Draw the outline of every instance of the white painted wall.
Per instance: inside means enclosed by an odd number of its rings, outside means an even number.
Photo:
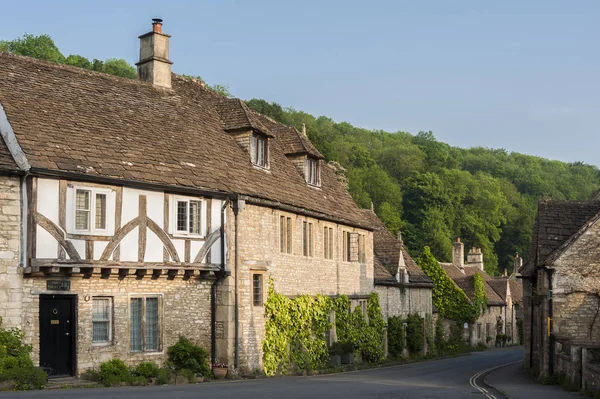
[[[159,226],[164,229],[164,211],[165,195],[169,196],[169,202],[173,205],[172,197],[180,197],[158,191],[141,190],[123,187],[122,195],[121,222],[119,226],[114,226],[114,217],[116,209],[116,191],[110,190],[107,198],[108,232],[109,237],[113,235],[123,226],[139,216],[139,200],[140,194],[146,196],[147,208],[147,216]],[[59,181],[51,179],[38,179],[38,211],[58,226],[59,222]],[[55,259],[58,254],[58,244],[52,236],[39,226],[36,245],[36,257]],[[120,261],[138,262],[138,244],[139,228],[136,227],[122,239],[120,246]],[[146,248],[144,262],[163,262],[163,244],[159,237],[147,228]],[[67,213],[66,218],[67,228],[69,232],[69,223],[74,224],[74,190],[79,187],[86,188],[85,183],[71,183],[67,190]],[[221,219],[221,209],[223,201],[213,199],[211,211],[211,232],[220,229]],[[174,237],[172,241],[182,263],[185,258],[185,237]],[[190,258],[192,262],[206,241],[203,240],[192,240],[190,248]],[[109,241],[95,241],[94,246],[94,260],[99,260]],[[218,240],[212,247],[212,263],[221,263],[221,244]],[[85,239],[70,239],[81,257],[85,260]],[[208,226],[206,204],[202,210],[203,226]],[[172,206],[169,210],[169,220],[173,220],[175,216]]]

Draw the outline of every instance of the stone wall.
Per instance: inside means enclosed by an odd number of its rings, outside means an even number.
[[[0,315],[3,327],[8,328],[12,327],[21,328],[22,324],[21,316],[22,312],[22,268],[19,263],[20,259],[20,238],[21,226],[20,181],[17,177],[0,176]]]
[[[368,296],[373,290],[373,237],[371,232],[251,204],[245,204],[238,217],[239,259],[239,328],[240,332],[239,351],[239,364],[242,370],[262,369],[262,342],[265,332],[264,306],[255,306],[253,302],[252,279],[254,274],[263,274],[263,296],[266,301],[267,287],[269,278],[273,279],[275,290],[284,295],[293,296],[303,294],[315,295],[320,294],[334,296],[343,294]],[[364,263],[342,261],[343,231],[365,234],[366,259]],[[292,221],[292,253],[281,253],[280,248],[280,216],[290,217]],[[303,256],[303,225],[305,221],[313,224],[313,256]],[[324,259],[323,230],[324,226],[334,228],[334,238],[333,259]],[[233,351],[228,351],[228,363],[232,362]],[[231,254],[234,240],[230,238],[229,242]],[[235,299],[230,290],[229,300]],[[228,215],[229,220],[233,220],[233,215]]]
[[[431,288],[412,287],[404,287],[380,285],[376,285],[375,290],[379,295],[382,312],[385,321],[391,316],[400,316],[404,318],[409,314],[416,313],[423,318],[427,314],[432,314],[432,292]]]
[[[136,364],[142,361],[151,361],[162,363],[166,358],[166,348],[175,343],[180,335],[188,338],[210,352],[210,288],[212,281],[184,280],[180,278],[169,280],[165,277],[153,279],[149,276],[139,280],[132,276],[121,279],[111,276],[108,280],[94,276],[88,279],[71,277],[71,290],[67,292],[46,291],[46,277],[28,277],[23,280],[23,300],[24,304],[23,319],[25,342],[33,346],[32,357],[36,366],[39,362],[39,294],[68,294],[77,296],[77,374],[91,368],[97,368],[100,363],[118,357],[129,364]],[[157,352],[135,353],[130,351],[130,339],[129,335],[130,315],[129,298],[146,295],[159,296],[160,322],[162,326],[161,350]],[[108,344],[92,344],[92,301],[93,297],[108,297],[112,299],[112,341]]]
[[[495,346],[497,331],[497,321],[500,316],[502,320],[502,328],[500,333],[504,334],[505,306],[488,306],[484,314],[479,317],[476,322],[471,325],[470,332],[470,345],[475,346],[478,344],[483,344],[489,347]],[[481,325],[481,333],[478,337],[478,325]],[[486,338],[488,337],[492,338],[489,340]],[[488,324],[489,326],[489,332],[488,329]]]

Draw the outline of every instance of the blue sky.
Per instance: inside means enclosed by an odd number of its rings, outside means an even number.
[[[600,1],[482,1],[351,1],[216,0],[212,1],[30,1],[1,1],[0,39],[12,39],[25,33],[50,34],[65,55],[73,53],[92,58],[124,58],[133,64],[138,59],[138,36],[150,30],[152,17],[164,18],[164,32],[171,34],[171,58],[174,72],[201,76],[208,82],[228,85],[234,96],[247,99],[257,97],[366,128],[414,132],[431,129],[439,140],[461,147],[481,146],[498,148],[572,162],[581,161],[599,166],[600,124]]]

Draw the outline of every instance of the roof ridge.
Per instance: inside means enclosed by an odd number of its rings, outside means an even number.
[[[105,72],[91,70],[80,67],[67,64],[62,64],[34,57],[0,51],[0,57],[6,57],[18,59],[34,64],[44,65],[53,68],[72,72],[80,74],[103,77],[116,80],[122,82],[129,82],[135,84],[140,84],[146,86],[153,86],[150,82],[143,81],[138,79],[132,79],[109,74]]]
[[[568,247],[589,229],[592,225],[600,219],[600,211],[590,218],[572,235],[566,240],[555,250],[547,256],[543,263],[546,265],[547,263],[551,263],[557,260]]]

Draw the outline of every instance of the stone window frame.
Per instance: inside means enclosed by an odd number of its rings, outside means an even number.
[[[109,346],[113,344],[113,332],[114,310],[114,297],[106,295],[95,295],[91,297],[92,301],[92,346]],[[93,333],[94,329],[94,321],[93,317],[94,313],[94,300],[109,300],[109,305],[108,320],[103,322],[108,322],[108,341],[94,341]],[[95,322],[100,322],[99,320]]]
[[[108,187],[100,187],[96,185],[74,184],[67,185],[67,203],[66,210],[68,222],[67,225],[67,233],[70,234],[86,236],[110,236],[114,234],[115,227],[116,201],[116,191]],[[88,216],[88,229],[83,230],[77,228],[76,222],[77,218],[77,201],[76,197],[78,191],[85,191],[90,192]],[[97,195],[104,195],[106,199],[105,219],[104,217],[105,228],[96,228],[96,201]]]
[[[164,341],[164,294],[160,293],[146,293],[142,294],[132,293],[128,295],[127,307],[128,329],[128,336],[127,340],[128,344],[128,353],[135,354],[157,355],[164,354],[164,349],[163,345]],[[146,303],[147,299],[157,299],[158,310],[157,331],[157,337],[158,341],[156,350],[146,350],[145,337],[146,339]],[[141,350],[137,351],[131,349],[131,299],[142,299],[142,308],[141,315],[142,319],[141,338]]]
[[[302,248],[303,256],[308,257],[314,257],[314,225],[315,225],[312,221],[308,220],[302,220]]]
[[[205,198],[191,196],[173,195],[169,195],[169,232],[172,237],[199,239],[203,239],[206,237],[207,227],[207,202]],[[200,204],[200,233],[189,233],[189,217],[190,211],[189,205],[190,201],[194,201]],[[187,231],[177,229],[178,216],[177,212],[178,202],[188,202],[187,219],[187,223],[188,227]]]
[[[265,291],[266,287],[265,282],[266,278],[266,271],[256,270],[251,270],[250,275],[250,281],[252,306],[257,307],[263,307],[265,303],[266,293]],[[260,301],[257,305],[255,294],[256,296],[255,287],[255,276],[260,276]]]
[[[291,214],[280,212],[279,215],[278,231],[279,239],[279,247],[280,253],[285,254],[293,254],[293,237],[295,217]]]
[[[477,335],[477,339],[480,340],[482,339],[482,323],[477,323],[476,328]]]
[[[323,246],[323,258],[326,260],[334,260],[335,254],[334,247],[335,247],[334,243],[336,242],[334,233],[335,229],[332,225],[324,224],[323,227],[323,240],[322,238]]]

